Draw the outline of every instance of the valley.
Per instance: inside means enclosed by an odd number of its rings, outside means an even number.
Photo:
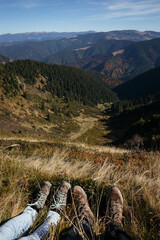
[[[90,205],[96,219],[93,229],[99,240],[104,238],[105,225],[108,218],[106,213],[108,189],[114,185],[120,187],[124,200],[124,229],[134,240],[159,240],[160,234],[160,192],[159,188],[160,184],[160,81],[160,64],[159,33],[153,32],[121,31],[114,31],[106,33],[97,33],[77,34],[54,40],[48,39],[49,35],[43,34],[45,40],[13,42],[12,36],[6,36],[9,42],[0,44],[0,62],[0,209],[0,224],[21,213],[27,204],[33,201],[43,181],[47,180],[52,183],[54,194],[62,179],[68,181],[73,185],[79,185],[83,187],[87,194]],[[49,232],[48,240],[59,239],[60,233],[65,228],[70,227],[76,216],[69,203],[56,231]],[[49,198],[45,206],[29,231],[30,234],[43,222],[53,198]],[[37,33],[37,38],[43,36]],[[34,34],[27,35],[34,38]]]

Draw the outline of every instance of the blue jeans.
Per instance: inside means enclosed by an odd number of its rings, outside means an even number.
[[[60,215],[57,213],[53,211],[49,211],[47,215],[47,217],[42,225],[34,231],[31,235],[23,237],[33,223],[37,215],[38,214],[36,210],[29,206],[21,213],[21,214],[11,219],[4,224],[0,227],[0,240],[13,240],[17,239],[34,240],[40,240],[45,239],[49,232],[49,228],[54,225],[57,225],[60,220]]]
[[[38,214],[36,210],[29,206],[20,214],[20,215],[11,219],[4,224],[0,227],[0,240],[14,240],[18,239],[25,240],[41,240],[46,239],[47,236],[49,232],[50,227],[54,225],[57,225],[60,220],[60,216],[57,212],[51,211],[48,212],[47,217],[42,225],[38,228],[30,235],[23,237],[33,223],[37,215]],[[76,228],[72,226],[65,233],[61,235],[60,239],[63,240],[77,240],[90,239],[94,239],[95,237],[92,230],[92,226],[90,226],[86,220],[82,220],[80,228],[81,228],[79,232],[79,226]],[[131,238],[117,225],[113,222],[111,222],[108,227],[107,226],[106,233],[104,239],[109,240],[131,240]],[[84,232],[81,236],[80,232]]]

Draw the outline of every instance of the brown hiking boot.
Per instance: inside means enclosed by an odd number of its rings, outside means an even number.
[[[54,197],[53,195],[53,203],[50,207],[50,209],[55,211],[59,213],[63,213],[67,204],[67,196],[68,192],[71,187],[70,183],[69,183],[65,181],[63,181],[59,187],[56,194],[55,195]]]
[[[95,220],[94,216],[89,206],[86,193],[84,191],[80,186],[74,186],[72,190],[73,196],[74,199],[77,206],[77,210],[78,216],[81,220],[84,219],[92,226],[94,224],[94,220]]]
[[[123,215],[123,198],[121,193],[118,187],[113,186],[110,190],[109,197],[109,216],[111,219],[111,221],[115,222],[117,224],[121,227],[123,228],[122,220],[123,218],[122,213]]]
[[[42,186],[40,192],[38,194],[36,199],[37,199],[34,203],[30,204],[27,205],[30,206],[36,209],[37,210],[39,210],[43,208],[47,199],[48,196],[50,192],[50,189],[52,185],[49,181],[45,181]]]

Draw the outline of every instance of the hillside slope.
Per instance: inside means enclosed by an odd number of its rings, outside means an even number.
[[[106,84],[93,73],[88,73],[78,69],[71,67],[54,66],[28,60],[24,60],[22,61],[17,61],[4,65],[0,64],[0,131],[5,132],[12,132],[12,134],[19,134],[19,133],[51,136],[55,136],[58,138],[66,138],[72,131],[72,135],[79,130],[80,126],[78,119],[73,119],[79,116],[83,119],[92,119],[93,112],[96,115],[101,113],[96,106],[98,103],[116,101],[117,97],[115,93],[108,88]],[[86,123],[85,132],[88,128]],[[86,116],[88,112],[89,117]]]
[[[99,55],[112,54],[112,53],[125,48],[133,43],[133,42],[125,40],[107,40],[103,41],[98,41],[96,44],[92,45],[92,44],[85,47],[75,49],[71,49],[69,48],[59,52],[43,60],[46,62],[52,64],[71,65],[75,63],[75,64],[80,60],[84,58],[91,57],[91,58],[96,55]]]
[[[2,55],[0,55],[0,64],[5,64],[11,61],[10,60],[10,59]]]
[[[126,146],[134,148],[136,146],[141,148],[152,149],[159,149],[160,145],[160,82],[160,66],[144,73],[129,81],[118,86],[114,89],[118,95],[121,100],[118,102],[112,105],[113,114],[110,120],[110,126],[115,134],[113,134],[114,139],[118,144],[122,144]]]
[[[123,215],[125,219],[124,224],[124,230],[131,236],[133,240],[142,240],[146,239],[159,240],[160,214],[159,172],[160,168],[159,163],[159,153],[150,153],[144,152],[140,153],[130,152],[122,152],[122,149],[118,149],[108,148],[108,152],[95,148],[71,147],[53,142],[46,142],[30,138],[30,141],[20,137],[19,140],[0,140],[0,165],[3,170],[0,176],[1,186],[0,204],[1,202],[0,222],[2,223],[19,214],[23,211],[27,204],[33,202],[37,193],[39,192],[42,182],[47,180],[51,182],[53,186],[53,193],[55,193],[62,180],[69,181],[72,186],[79,185],[86,191],[90,206],[95,216],[96,222],[93,228],[98,238],[103,238],[108,217],[107,204],[107,197],[110,186],[117,185],[120,189],[124,199],[124,208]],[[61,218],[61,220],[56,230],[50,232],[46,240],[59,239],[61,231],[71,226],[73,220],[77,219],[77,214],[74,205],[68,204],[65,214]],[[38,217],[32,226],[29,233],[34,231],[43,222],[52,203],[52,196],[48,200],[44,209],[40,211]]]
[[[107,55],[95,56],[92,58],[89,57],[85,59],[82,59],[74,65],[78,66],[83,69],[88,70],[94,70],[98,71],[111,78],[124,81],[128,80],[146,71],[159,65],[160,65],[160,39],[154,39],[152,40],[135,43],[126,48],[125,49],[125,50],[115,55],[115,56],[111,55]]]
[[[1,54],[14,59],[15,60],[24,59],[28,59],[39,60],[39,61],[43,58],[62,50],[66,48],[67,47],[71,46],[71,41],[67,39],[63,39],[59,40],[50,40],[41,42],[37,42],[33,41],[23,42],[12,44],[8,46],[0,46],[0,54]]]
[[[97,79],[97,76],[91,73],[85,72],[79,69],[71,67],[66,67],[55,65],[50,65],[29,60],[25,60],[21,61],[17,61],[10,63],[6,64],[5,66],[1,65],[1,84],[7,93],[10,93],[9,88],[13,89],[11,93],[16,92],[23,86],[18,82],[17,77],[21,78],[20,82],[33,86],[35,85],[45,92],[47,91],[59,97],[64,97],[82,102],[86,104],[96,104],[102,101],[111,101],[116,99],[116,94],[110,90],[107,86],[101,79]],[[39,81],[38,82],[38,78],[44,78],[44,80]]]
[[[119,113],[115,114],[115,111],[114,113],[109,120],[108,126],[112,129],[111,131],[111,135],[110,137],[115,139],[115,143],[119,145],[122,144],[123,146],[135,149],[135,148],[142,149],[144,148],[148,150],[150,149],[152,150],[159,149],[160,147],[160,95],[159,93],[159,98],[156,100],[151,100],[147,102],[149,103],[143,104],[138,103],[133,107],[126,109],[125,109]],[[127,102],[121,103],[120,101],[119,105],[123,104],[128,105],[128,103]]]
[[[114,90],[118,95],[120,99],[133,99],[147,96],[147,95],[156,93],[156,92],[160,91],[160,67],[159,67],[152,69],[140,75],[139,75],[133,79],[114,88]]]

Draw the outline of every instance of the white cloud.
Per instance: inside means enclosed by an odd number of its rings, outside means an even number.
[[[138,1],[124,0],[122,1],[114,1],[114,3],[110,4],[108,4],[108,9],[110,10],[114,10],[112,11],[119,10],[117,11],[125,9],[133,10],[137,10],[150,9],[160,7],[160,2],[152,0],[153,1]]]
[[[160,13],[160,1],[158,0],[143,0],[139,1],[131,0],[112,0],[114,1],[99,2],[99,5],[97,6],[103,5],[103,10],[102,8],[100,9],[99,7],[99,11],[101,11],[101,13],[96,15],[91,15],[86,19],[91,21],[100,20],[113,19],[120,18],[144,16],[148,16],[152,14]],[[98,2],[92,1],[93,2],[88,2],[91,4],[98,4]]]

